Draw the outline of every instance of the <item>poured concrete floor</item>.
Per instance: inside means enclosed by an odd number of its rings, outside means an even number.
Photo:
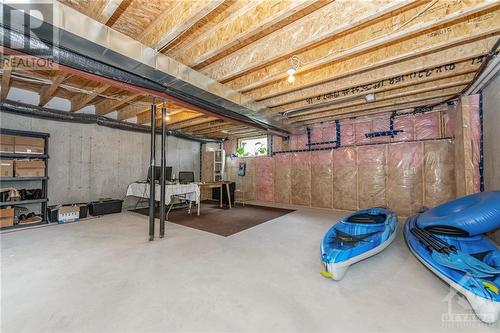
[[[1,332],[135,332],[184,331],[255,331],[420,332],[499,332],[499,323],[489,326],[474,321],[443,322],[442,314],[468,314],[469,310],[461,298],[449,293],[449,288],[424,267],[410,254],[400,233],[392,245],[379,255],[351,267],[340,283],[320,276],[319,244],[324,232],[344,213],[322,210],[302,209],[229,237],[223,237],[174,224],[167,224],[167,239],[147,242],[147,217],[132,213],[117,214],[74,224],[60,225],[2,235]]]

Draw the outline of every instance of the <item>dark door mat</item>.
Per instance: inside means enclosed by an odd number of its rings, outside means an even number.
[[[270,207],[249,205],[242,206],[238,205],[230,209],[221,209],[218,205],[211,202],[207,203],[203,202],[201,208],[200,216],[196,216],[196,207],[193,207],[191,215],[188,215],[186,209],[182,209],[172,210],[169,214],[169,222],[197,229],[226,237],[287,214],[295,210]],[[140,208],[132,211],[144,215],[149,216],[149,208]],[[155,217],[159,219],[159,207],[155,209]]]

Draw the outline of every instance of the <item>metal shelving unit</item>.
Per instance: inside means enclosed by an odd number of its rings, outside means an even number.
[[[0,134],[40,138],[44,138],[44,154],[20,153],[14,153],[0,152],[0,159],[26,159],[28,158],[45,160],[45,172],[44,176],[38,177],[0,177],[0,182],[16,182],[17,184],[21,184],[24,182],[41,182],[41,188],[43,197],[41,199],[27,200],[0,202],[0,207],[5,206],[16,206],[26,204],[41,204],[41,210],[42,222],[23,223],[10,227],[5,227],[0,229],[7,229],[30,226],[48,223],[47,208],[48,199],[47,196],[47,187],[49,178],[48,175],[48,143],[50,134],[46,133],[27,131],[0,128]]]

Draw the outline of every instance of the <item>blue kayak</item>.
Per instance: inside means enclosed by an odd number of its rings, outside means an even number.
[[[388,246],[394,239],[398,221],[396,215],[391,211],[385,208],[372,208],[358,211],[337,222],[325,235],[321,245],[321,254],[325,270],[320,273],[325,276],[337,280],[342,279],[348,267],[353,264],[380,252]]]
[[[467,298],[478,318],[487,323],[492,323],[498,320],[500,312],[500,251],[497,246],[484,235],[485,232],[494,231],[500,227],[500,191],[494,191],[475,194],[454,200],[421,213],[409,217],[406,222],[404,230],[405,239],[411,251],[430,270],[452,287]]]

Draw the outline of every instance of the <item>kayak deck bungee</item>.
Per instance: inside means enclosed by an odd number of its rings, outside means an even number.
[[[492,231],[498,228],[500,217],[498,210],[498,203],[500,199],[500,192],[484,192],[455,200],[422,213],[411,216],[407,219],[404,230],[405,239],[412,253],[429,269],[448,284],[467,298],[478,318],[487,323],[492,323],[498,320],[500,313],[500,252],[497,246],[481,232]],[[463,216],[474,216],[473,220],[464,219]],[[476,215],[469,212],[477,207]],[[446,214],[446,210],[450,210],[450,218]]]
[[[325,270],[320,273],[324,276],[337,280],[342,279],[348,267],[357,262],[374,255],[380,252],[392,242],[394,238],[397,225],[397,216],[391,211],[385,208],[373,208],[356,212],[337,222],[325,235],[321,245],[321,252],[322,260]]]

